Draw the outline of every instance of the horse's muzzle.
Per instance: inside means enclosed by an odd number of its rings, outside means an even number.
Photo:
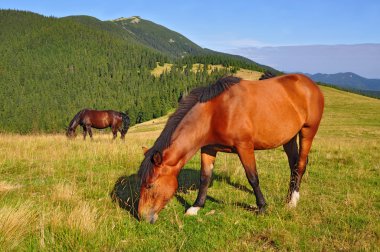
[[[146,211],[140,214],[139,215],[139,219],[150,223],[152,224],[156,223],[155,222],[158,218],[158,214],[156,213],[152,210],[150,211]]]

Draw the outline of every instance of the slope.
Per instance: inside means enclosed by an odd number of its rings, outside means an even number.
[[[127,31],[135,36],[137,40],[144,44],[160,51],[174,57],[183,57],[190,54],[197,54],[203,52],[202,48],[197,45],[182,35],[163,26],[157,24],[153,22],[143,19],[138,16],[134,16],[129,18],[120,18],[112,21]]]
[[[165,251],[169,249],[175,251],[287,251],[337,251],[379,251],[379,198],[380,120],[380,101],[327,87],[321,87],[326,103],[323,119],[310,153],[308,167],[302,181],[300,202],[296,209],[285,208],[285,198],[289,182],[289,170],[286,156],[282,148],[255,152],[263,192],[269,204],[266,214],[258,216],[255,212],[255,200],[238,157],[234,154],[218,153],[213,174],[213,182],[208,191],[208,197],[205,207],[195,216],[185,216],[184,212],[196,198],[199,179],[200,155],[196,155],[185,166],[179,175],[179,190],[161,213],[157,223],[153,225],[137,221],[133,216],[133,205],[138,196],[139,182],[136,173],[143,158],[141,146],[151,146],[157,138],[167,118],[160,118],[134,126],[126,136],[126,141],[110,141],[111,135],[96,134],[93,142],[80,140],[68,141],[63,134],[13,135],[1,133],[0,170],[0,236],[0,245],[4,251],[55,250],[93,251],[99,248],[114,251]],[[113,203],[109,195],[113,188],[122,192],[124,203],[132,206],[123,210]]]

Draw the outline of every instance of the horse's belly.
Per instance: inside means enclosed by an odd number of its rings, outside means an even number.
[[[255,132],[252,137],[255,149],[269,149],[278,147],[283,145],[290,141],[300,130],[302,127],[301,123],[296,121],[288,122],[281,122],[283,123],[274,124],[269,127],[259,127]]]

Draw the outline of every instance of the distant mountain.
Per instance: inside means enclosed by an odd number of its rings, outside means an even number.
[[[133,36],[140,42],[148,46],[175,57],[183,57],[190,54],[198,54],[203,52],[202,48],[188,39],[184,36],[163,26],[157,24],[148,20],[145,20],[138,16],[135,16],[127,18],[121,18],[111,21],[122,27],[126,31],[127,31]]]
[[[135,40],[135,36],[119,25],[114,22],[110,21],[102,21],[94,17],[83,15],[79,15],[75,16],[69,16],[61,18],[59,19],[64,20],[71,20],[75,22],[80,23],[87,26],[89,28],[91,28],[95,30],[102,30],[107,32],[115,36],[131,41]]]
[[[255,47],[243,48],[239,48],[226,51],[230,53],[241,55],[261,64],[268,65],[282,71],[289,72],[322,73],[332,74],[342,72],[352,72],[368,78],[380,78],[380,44],[356,44],[352,45],[316,45],[294,46]]]
[[[327,74],[323,74],[319,73],[315,74],[307,74],[310,78],[317,82],[328,83],[340,87],[348,89],[364,90],[369,91],[380,91],[380,79],[368,79],[351,72],[345,72],[347,73]]]

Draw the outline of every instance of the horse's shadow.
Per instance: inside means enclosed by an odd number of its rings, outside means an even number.
[[[133,175],[119,177],[116,182],[113,189],[110,194],[110,196],[114,202],[117,202],[120,207],[126,210],[134,217],[138,220],[138,205],[140,186],[140,181],[137,174],[131,174]],[[178,182],[179,186],[175,197],[187,210],[192,204],[185,200],[179,193],[189,193],[187,191],[198,190],[200,182],[200,171],[192,169],[183,169],[178,176]],[[222,181],[242,191],[252,194],[254,192],[245,186],[231,181],[230,177],[214,173],[209,187],[212,187],[214,181]],[[244,203],[236,202],[235,205],[249,211],[257,211],[256,208]],[[220,204],[223,202],[216,199],[208,195],[206,200]]]
[[[138,205],[140,180],[137,174],[131,174],[133,175],[119,177],[115,184],[113,189],[110,194],[111,199],[115,202],[117,202],[120,207],[126,210],[134,217],[138,220],[138,211],[137,213]]]

